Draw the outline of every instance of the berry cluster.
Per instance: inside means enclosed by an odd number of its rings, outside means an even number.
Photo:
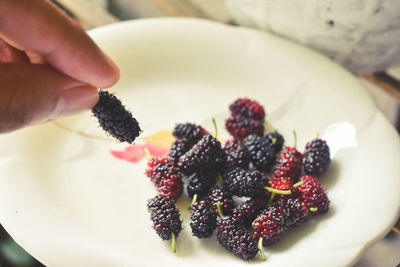
[[[164,240],[177,237],[181,228],[179,213],[175,205],[185,186],[186,195],[192,199],[190,218],[190,227],[193,236],[200,238],[208,238],[216,232],[217,240],[227,251],[244,260],[252,259],[259,253],[264,260],[263,246],[274,244],[290,229],[306,220],[309,216],[327,212],[329,208],[329,200],[325,191],[317,178],[325,172],[330,162],[329,148],[324,140],[316,139],[308,143],[303,154],[296,149],[296,136],[294,147],[284,146],[285,139],[277,130],[264,134],[265,111],[262,106],[254,100],[240,98],[229,106],[231,117],[227,119],[225,126],[233,137],[222,145],[218,138],[200,126],[192,123],[177,124],[172,132],[176,139],[171,148],[168,157],[149,159],[146,174],[158,189],[160,194],[149,202],[148,206],[154,228]]]
[[[320,170],[319,175],[326,171],[330,161],[329,148],[324,140],[316,139],[307,144],[304,154],[300,153],[295,147],[284,147],[282,151],[278,156],[274,169],[273,176],[270,180],[268,189],[271,193],[271,198],[270,205],[256,217],[252,224],[253,229],[256,237],[262,240],[262,243],[265,247],[271,245],[278,241],[285,232],[289,229],[304,221],[310,215],[326,213],[329,209],[330,202],[325,191],[317,178],[309,175],[308,174],[310,170]],[[296,134],[295,136],[295,145],[296,143]]]

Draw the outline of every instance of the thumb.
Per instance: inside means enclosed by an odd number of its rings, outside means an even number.
[[[95,87],[88,85],[62,74],[51,67],[46,65],[36,65],[25,63],[7,63],[5,64],[0,64],[0,133],[9,132],[29,125],[35,123],[42,122],[73,114],[78,112],[92,108],[98,101],[98,93]]]

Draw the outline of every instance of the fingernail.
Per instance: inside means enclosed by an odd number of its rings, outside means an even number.
[[[54,110],[49,118],[57,118],[75,114],[92,108],[98,101],[98,92],[97,88],[87,85],[81,86],[68,89],[63,94],[59,99]]]

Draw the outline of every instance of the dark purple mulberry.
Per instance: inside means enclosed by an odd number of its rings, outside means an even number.
[[[264,187],[268,185],[268,178],[262,173],[256,170],[251,171],[249,170],[245,170],[238,168],[234,168],[224,173],[223,177],[224,179],[224,185],[231,194],[241,197],[256,197],[260,195],[265,193]]]
[[[193,177],[191,177],[187,186],[187,192],[189,196],[189,197],[193,198],[196,193],[198,199],[202,198],[208,194],[211,188],[215,183],[217,175],[218,174],[212,171],[205,171],[198,174],[196,172]]]
[[[209,134],[205,129],[198,125],[191,123],[182,123],[176,125],[173,131],[173,135],[178,139],[184,139],[193,143],[195,143],[201,139],[204,135]]]
[[[226,155],[226,165],[228,168],[233,167],[239,167],[244,169],[248,169],[250,161],[250,157],[248,151],[240,141],[235,139],[232,139],[227,141],[224,147],[224,151]]]
[[[172,145],[170,149],[170,151],[168,157],[173,163],[176,167],[177,166],[179,159],[179,158],[191,149],[195,143],[191,141],[189,141],[185,139],[177,139]]]
[[[209,193],[209,198],[213,206],[214,212],[218,213],[217,205],[218,201],[221,205],[221,208],[224,215],[229,214],[231,214],[232,210],[232,209],[234,205],[231,194],[229,193],[225,190],[217,186],[214,186]]]
[[[316,139],[308,143],[307,143],[303,158],[303,162],[302,162],[304,173],[311,176],[318,177],[326,171],[331,161],[330,158],[330,151],[329,147],[325,141],[321,139]]]
[[[195,144],[188,152],[181,156],[179,160],[178,165],[182,173],[188,176],[196,172],[199,173],[206,169],[215,169],[216,171],[222,168],[224,164],[224,156],[221,144],[218,140],[210,135],[204,135],[201,140]]]
[[[262,121],[264,121],[265,116],[265,112],[263,107],[257,102],[253,100],[251,100],[247,98],[239,98],[233,103],[229,106],[232,116],[236,116],[238,115],[244,117]]]
[[[193,204],[191,211],[191,219],[190,226],[192,230],[193,235],[199,238],[206,238],[211,236],[216,228],[217,224],[217,216],[212,207],[212,204],[208,201],[200,201]]]
[[[273,132],[267,133],[264,137],[266,141],[272,149],[276,155],[278,153],[282,150],[284,143],[284,139],[282,135],[279,132],[275,131]]]
[[[276,160],[276,156],[272,148],[267,140],[257,135],[253,134],[248,136],[244,139],[244,143],[246,148],[249,152],[251,161],[256,169],[262,172],[268,172],[273,165],[274,165]]]
[[[118,99],[112,94],[102,89],[99,93],[99,102],[93,107],[92,112],[97,119],[100,125],[103,129],[105,131],[115,138],[121,142],[133,143],[136,138],[141,132],[141,130],[137,120],[133,118],[131,112],[126,109],[122,104],[120,100]]]
[[[257,255],[258,251],[258,243],[257,239],[247,232],[243,224],[239,221],[231,217],[224,217],[223,219],[219,219],[217,229],[217,239],[220,244],[228,251],[238,257],[244,260],[248,260],[253,258]]]
[[[259,136],[263,136],[264,132],[264,125],[263,121],[258,120],[254,120],[252,119],[239,116],[235,116],[227,119],[225,123],[225,126],[227,130],[235,139],[242,140],[247,136],[251,134],[255,134]]]
[[[163,240],[167,240],[171,239],[173,232],[176,238],[182,229],[182,223],[178,209],[177,209],[174,201],[166,197],[161,195],[157,195],[157,196],[149,200],[147,204],[148,211],[153,222],[153,227],[157,233]]]
[[[267,204],[269,199],[269,197],[266,191],[266,195],[260,195],[259,197],[248,200],[242,203],[234,208],[232,213],[232,217],[242,222],[245,226],[249,226],[259,213],[261,209],[262,210],[263,210]]]
[[[307,207],[305,203],[300,199],[295,197],[290,197],[292,198],[284,198],[277,200],[273,203],[274,206],[282,210],[282,211],[285,215],[285,221],[284,223],[286,227],[293,227],[304,221],[307,216],[308,216],[309,212]]]

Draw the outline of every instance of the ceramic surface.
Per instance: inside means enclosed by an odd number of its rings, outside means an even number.
[[[400,211],[400,164],[400,145],[397,133],[377,109],[366,92],[352,75],[326,58],[312,51],[269,34],[243,28],[227,26],[203,20],[163,18],[120,23],[93,30],[91,34],[98,44],[109,53],[121,68],[121,81],[112,89],[139,121],[144,132],[136,144],[144,144],[143,138],[174,127],[177,122],[196,122],[213,131],[211,118],[216,117],[222,137],[228,138],[227,132],[223,130],[224,120],[229,116],[228,105],[239,97],[253,98],[263,104],[267,112],[267,119],[283,133],[288,145],[292,145],[292,129],[297,131],[299,150],[318,132],[328,141],[332,151],[332,165],[321,180],[331,201],[331,210],[288,233],[274,247],[266,248],[267,262],[262,262],[259,257],[249,262],[254,265],[291,266],[295,262],[297,266],[349,266],[355,263],[365,250],[389,231]],[[183,197],[178,203],[185,226],[177,241],[177,253],[172,255],[170,241],[163,242],[154,232],[145,206],[146,200],[156,195],[157,191],[144,174],[146,159],[134,164],[114,157],[109,151],[123,151],[128,145],[115,142],[100,129],[95,119],[87,112],[74,117],[0,136],[0,221],[18,243],[47,266],[242,266],[249,264],[226,252],[216,241],[214,236],[206,240],[199,240],[191,236],[187,208],[190,199]]]

